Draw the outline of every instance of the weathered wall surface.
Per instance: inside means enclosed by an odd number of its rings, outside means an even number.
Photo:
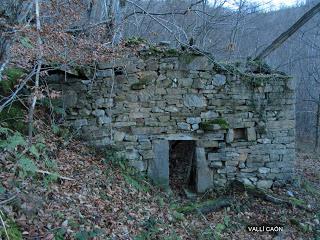
[[[132,165],[143,171],[148,171],[151,176],[159,175],[159,179],[167,174],[168,144],[157,144],[171,140],[195,140],[197,145],[196,151],[198,172],[197,177],[199,192],[216,185],[225,185],[229,180],[238,179],[246,184],[269,188],[274,184],[281,184],[292,178],[295,156],[295,124],[293,79],[279,74],[245,73],[230,65],[219,66],[204,57],[170,50],[166,52],[143,51],[137,54],[130,53],[121,58],[99,64],[92,80],[69,79],[63,84],[68,120],[74,127],[79,129],[83,139],[93,145],[102,146],[113,144],[122,149]]]

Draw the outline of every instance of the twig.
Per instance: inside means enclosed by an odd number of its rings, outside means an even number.
[[[2,112],[4,108],[8,105],[14,100],[17,95],[22,89],[26,84],[34,75],[36,71],[35,72],[35,67],[32,72],[20,83],[18,87],[9,97],[8,97],[4,99],[8,99],[0,106],[0,112]]]
[[[6,200],[0,201],[0,206],[5,204],[15,199],[17,195],[16,193],[15,195],[14,195],[7,199]]]
[[[71,181],[75,181],[75,179],[67,177],[62,176],[55,173],[52,173],[48,171],[40,170],[39,169],[35,171],[38,173],[45,174],[55,176],[61,179]]]
[[[3,212],[0,210],[0,219],[4,229],[4,231],[8,240],[10,240],[10,238],[7,231],[4,220],[3,221],[2,214],[4,216]]]

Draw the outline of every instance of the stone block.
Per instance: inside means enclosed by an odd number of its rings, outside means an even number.
[[[111,118],[107,116],[100,116],[102,117],[98,117],[98,124],[101,125],[106,124],[110,124],[112,122],[112,118]]]
[[[220,87],[226,84],[226,76],[224,75],[218,74],[214,76],[212,80],[212,84],[217,87]]]
[[[229,129],[227,132],[226,137],[226,142],[229,143],[233,142],[234,140],[234,130],[233,129]]]
[[[261,166],[258,170],[258,172],[262,174],[266,174],[270,172],[270,168],[262,167]]]
[[[113,75],[113,70],[111,69],[108,69],[104,70],[97,70],[96,73],[96,77],[99,78],[105,78],[112,77]]]
[[[149,163],[148,174],[153,181],[157,184],[164,188],[168,188],[169,186],[169,142],[165,140],[157,140],[153,142],[153,146],[154,158],[149,160]]]
[[[256,131],[254,127],[249,127],[251,128],[247,128],[247,140],[250,141],[256,141]]]
[[[193,79],[191,78],[181,78],[183,79],[179,79],[178,81],[181,85],[183,87],[191,87],[193,83]]]
[[[273,181],[271,180],[258,180],[256,184],[257,187],[259,188],[268,189],[272,187],[273,183]]]
[[[185,106],[188,107],[203,107],[207,106],[206,100],[203,96],[195,94],[186,94],[183,101]]]
[[[217,112],[213,111],[208,111],[206,112],[201,112],[201,118],[206,119],[214,119],[219,117],[219,114]]]
[[[101,109],[97,109],[93,111],[92,114],[93,115],[97,117],[100,117],[105,115],[105,111]]]
[[[84,126],[88,125],[88,123],[87,119],[78,119],[73,122],[73,127],[77,129],[78,129]]]
[[[197,192],[201,193],[212,187],[213,181],[213,173],[211,169],[208,166],[206,159],[205,149],[203,148],[196,147],[196,188]]]
[[[201,122],[201,118],[199,117],[188,117],[186,120],[187,123],[192,124],[199,124]]]
[[[177,122],[178,129],[190,131],[191,129],[191,128],[190,124],[183,122],[179,122],[178,124]]]
[[[115,142],[122,142],[124,139],[126,135],[126,133],[117,131],[115,131],[114,134],[114,138],[113,138]]]

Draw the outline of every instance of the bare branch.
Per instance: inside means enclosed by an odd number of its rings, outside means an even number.
[[[259,54],[257,56],[254,60],[260,60],[265,58],[278,48],[289,38],[296,32],[312,18],[318,13],[320,12],[320,3],[317,3],[313,8],[308,11],[291,26],[288,30],[283,33],[277,38],[266,48]]]

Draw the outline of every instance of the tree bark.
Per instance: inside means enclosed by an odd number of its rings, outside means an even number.
[[[277,38],[266,48],[259,54],[257,56],[254,60],[256,60],[254,61],[266,59],[265,58],[278,48],[289,38],[296,32],[304,25],[313,17],[318,13],[320,12],[320,2],[313,7],[313,8],[308,11],[291,26],[288,30],[283,33]]]
[[[39,1],[41,0],[34,0],[35,2],[35,10],[36,20],[37,40],[37,45],[38,49],[37,56],[37,67],[35,79],[35,85],[31,103],[30,105],[28,117],[28,122],[29,126],[28,131],[29,142],[30,146],[32,144],[33,128],[33,117],[36,104],[39,92],[39,86],[40,74],[42,62],[43,54],[43,50],[42,41],[40,33],[41,32],[40,13],[40,6]]]
[[[317,106],[316,121],[316,130],[315,145],[314,151],[317,152],[319,149],[319,136],[320,114],[320,94],[318,99]]]

